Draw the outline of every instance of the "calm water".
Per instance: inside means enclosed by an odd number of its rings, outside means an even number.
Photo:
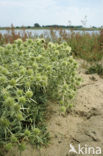
[[[43,34],[44,35],[49,35],[50,34],[50,30],[46,29],[42,29],[38,30],[39,29],[35,30],[37,29],[25,29],[25,32],[29,33],[28,34],[32,33],[30,34],[39,36]],[[11,33],[11,31],[4,30],[0,30],[1,35],[2,34]],[[95,33],[99,33],[99,31],[85,31],[86,32],[90,34]],[[23,30],[17,29],[19,30],[15,30],[16,33],[20,33],[22,36]],[[83,33],[84,31],[80,30],[82,31],[75,30],[74,32],[78,32]],[[69,33],[72,31],[68,30],[64,30],[68,33]],[[56,30],[56,34],[58,35],[58,30]]]

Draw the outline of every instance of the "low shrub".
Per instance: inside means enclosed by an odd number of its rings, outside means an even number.
[[[95,64],[97,65],[90,66],[87,71],[86,73],[89,74],[93,74],[97,73],[99,75],[103,75],[103,66],[100,64]]]
[[[4,147],[6,150],[10,150],[14,145],[18,145],[18,147],[21,151],[25,149],[25,141],[38,146],[46,144],[48,141],[48,133],[46,129],[44,121],[45,121],[46,108],[47,100],[53,100],[58,102],[61,106],[61,111],[66,111],[67,107],[71,106],[70,101],[75,95],[77,86],[80,84],[81,78],[78,77],[77,70],[78,65],[71,55],[71,48],[65,42],[61,44],[46,43],[44,39],[39,39],[33,40],[29,39],[24,42],[20,39],[18,39],[12,44],[8,44],[4,47],[0,47],[0,145]]]

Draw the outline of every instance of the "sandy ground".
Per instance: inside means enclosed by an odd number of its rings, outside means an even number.
[[[66,116],[60,115],[59,111],[59,106],[56,104],[52,104],[50,105],[51,115],[50,119],[48,121],[48,129],[50,132],[51,139],[50,143],[47,148],[41,148],[40,150],[32,149],[29,145],[28,148],[22,154],[22,156],[70,156],[83,155],[81,154],[69,153],[70,145],[71,143],[77,149],[79,143],[82,147],[86,145],[95,147],[97,146],[101,147],[102,151],[102,152],[101,156],[103,156],[103,79],[101,78],[97,75],[86,75],[83,69],[82,71],[81,69],[80,73],[84,80],[80,87],[79,87],[75,102],[75,106],[70,113],[69,112]],[[13,153],[8,153],[10,154],[6,156],[20,156],[18,152],[15,151],[13,155]],[[92,154],[89,156],[93,156],[96,154]],[[86,155],[84,156],[88,156],[88,154]]]

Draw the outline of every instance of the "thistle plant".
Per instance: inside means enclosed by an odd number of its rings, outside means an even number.
[[[72,106],[70,102],[74,97],[76,92],[77,87],[80,83],[81,79],[78,77],[77,70],[78,66],[76,62],[73,58],[71,54],[71,47],[68,46],[66,42],[60,44],[54,43],[56,44],[50,42],[47,44],[44,39],[39,39],[33,40],[29,39],[24,42],[20,39],[17,39],[13,44],[9,44],[4,47],[0,47],[0,143],[6,150],[11,149],[13,145],[17,144],[20,150],[24,149],[24,142],[30,142],[31,144],[42,145],[47,143],[48,137],[48,133],[45,126],[44,121],[45,117],[46,105],[47,100],[53,99],[58,102],[61,106],[61,111],[66,111],[66,109]]]

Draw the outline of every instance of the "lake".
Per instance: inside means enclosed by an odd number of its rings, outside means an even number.
[[[25,32],[32,35],[32,36],[35,35],[39,36],[43,34],[44,35],[49,35],[50,34],[50,30],[48,29],[25,29]],[[0,33],[4,35],[4,34],[9,33],[11,33],[11,31],[4,30],[0,30]],[[99,33],[99,29],[98,31],[96,30],[93,31],[84,31],[86,32],[90,34],[95,33]],[[24,31],[20,29],[16,29],[15,32],[18,33],[22,34],[23,32]],[[79,33],[78,32],[82,33],[85,32],[81,30],[74,30],[73,32]],[[68,33],[72,32],[71,31],[67,29],[63,29]],[[59,31],[60,30],[54,30],[58,36]]]

